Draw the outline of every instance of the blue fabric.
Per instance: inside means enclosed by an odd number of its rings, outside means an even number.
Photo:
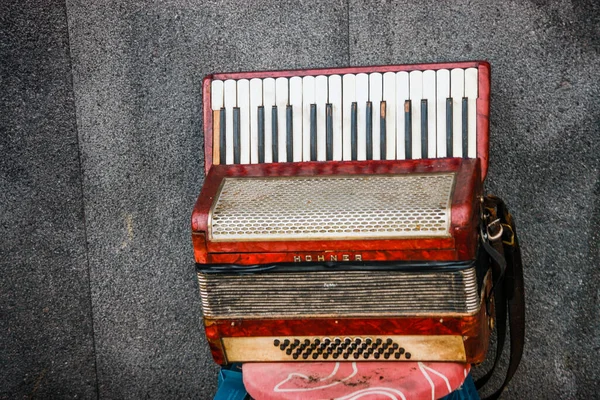
[[[247,399],[248,395],[243,383],[241,365],[236,364],[229,369],[221,369],[219,373],[218,384],[218,390],[213,400],[242,400]]]
[[[442,398],[441,400],[481,400],[475,386],[472,376],[469,374],[461,386],[453,392]]]

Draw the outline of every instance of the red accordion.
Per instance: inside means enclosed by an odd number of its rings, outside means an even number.
[[[207,337],[217,364],[256,361],[298,361],[389,360],[482,362],[486,354],[493,320],[492,277],[489,258],[481,248],[483,183],[488,167],[489,63],[475,62],[264,72],[214,74],[204,79],[204,126],[206,179],[192,215],[192,235]]]

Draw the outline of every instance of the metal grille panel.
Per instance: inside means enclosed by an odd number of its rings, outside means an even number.
[[[211,239],[216,241],[371,238],[394,238],[448,236],[449,232],[451,195],[455,176],[454,172],[438,174],[375,176],[280,177],[272,178],[226,178],[209,217]]]
[[[204,316],[211,318],[266,317],[371,316],[395,316],[437,313],[470,313],[478,311],[480,302],[475,267],[463,270],[439,272],[362,271],[310,272],[266,273],[256,274],[198,274]]]

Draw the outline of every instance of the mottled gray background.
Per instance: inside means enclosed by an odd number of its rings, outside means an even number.
[[[203,179],[201,78],[210,72],[486,59],[492,63],[491,142],[488,190],[505,198],[516,217],[523,247],[527,296],[527,338],[522,366],[503,398],[595,398],[600,389],[600,268],[600,178],[600,8],[595,1],[378,1],[154,1],[3,1],[0,9],[0,398],[210,398],[215,393],[217,372],[203,338],[190,238],[189,215]]]

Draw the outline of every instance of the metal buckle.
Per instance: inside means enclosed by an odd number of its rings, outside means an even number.
[[[503,224],[500,223],[500,219],[499,218],[487,224],[486,230],[487,236],[489,241],[494,241],[502,237],[503,233]],[[490,228],[495,225],[496,225],[499,224],[500,228],[498,232],[496,234],[492,235],[490,231]]]

